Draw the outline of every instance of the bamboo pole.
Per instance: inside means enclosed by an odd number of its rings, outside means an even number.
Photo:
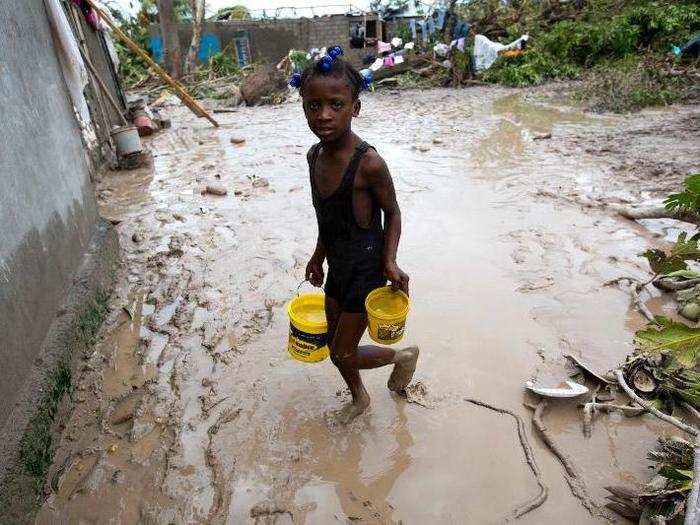
[[[128,127],[128,122],[122,113],[121,109],[112,96],[104,82],[100,77],[89,57],[88,58],[81,48],[80,51],[81,55],[90,72],[105,96],[110,103],[112,107],[118,115],[123,125]]]
[[[151,69],[157,74],[174,90],[176,94],[189,109],[197,116],[209,120],[215,127],[219,127],[218,122],[193,98],[189,94],[181,84],[174,79],[141,48],[112,21],[110,16],[102,11],[94,4],[92,0],[85,0],[97,13],[120,39],[135,53],[144,60]]]

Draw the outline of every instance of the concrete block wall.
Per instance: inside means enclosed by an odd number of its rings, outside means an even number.
[[[270,63],[276,63],[284,57],[291,48],[307,50],[313,47],[322,47],[332,45],[341,45],[346,52],[346,56],[358,67],[362,65],[362,60],[369,54],[374,54],[374,48],[351,49],[349,44],[351,27],[358,22],[363,22],[364,17],[334,15],[321,17],[307,18],[285,19],[209,22],[203,27],[203,34],[213,34],[219,37],[222,49],[233,49],[232,40],[240,31],[247,31],[250,39],[251,54],[254,61]],[[191,38],[191,27],[187,24],[182,24],[178,30],[184,54],[185,54]],[[155,26],[151,28],[151,34],[158,34],[160,28]]]

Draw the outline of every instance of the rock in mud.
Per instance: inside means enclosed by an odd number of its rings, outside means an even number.
[[[268,97],[277,94],[281,94],[287,92],[287,80],[281,72],[276,70],[274,66],[264,66],[256,69],[253,73],[246,77],[240,89],[242,98],[249,107],[260,103],[264,97]]]
[[[553,138],[551,133],[535,133],[533,136],[533,140],[544,140]]]
[[[207,185],[202,193],[204,194],[208,194],[220,196],[224,196],[227,195],[228,191],[223,185],[219,184],[212,183]]]
[[[204,323],[202,345],[209,349],[214,349],[224,336],[225,334],[225,327],[222,322],[215,320],[211,320]]]
[[[237,86],[230,84],[228,84],[223,86],[215,88],[213,93],[214,97],[219,100],[222,105],[229,106],[238,106],[241,102],[241,92]]]
[[[246,142],[246,139],[239,137],[231,137],[230,140],[231,143],[236,145],[243,144]]]
[[[253,180],[252,184],[254,188],[260,188],[269,187],[269,182],[266,178],[260,177],[258,177]]]
[[[692,288],[681,290],[676,293],[676,299],[679,304],[679,314],[690,321],[697,322],[700,318],[700,285],[697,285]]]
[[[696,322],[700,319],[700,304],[692,302],[685,305],[680,311],[680,315],[691,321]]]

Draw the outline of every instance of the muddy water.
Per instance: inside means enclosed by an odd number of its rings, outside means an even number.
[[[522,93],[477,89],[369,96],[355,129],[379,149],[393,173],[405,222],[399,262],[412,277],[412,306],[405,342],[422,348],[410,404],[386,390],[389,369],[363,372],[372,401],[370,411],[344,429],[328,415],[350,399],[330,361],[308,366],[291,360],[285,352],[288,326],[284,306],[301,280],[316,235],[304,154],[313,141],[296,104],[226,113],[218,131],[174,108],[174,129],[152,138],[153,166],[139,171],[109,174],[98,187],[102,214],[117,221],[125,252],[125,266],[110,320],[82,381],[92,384],[92,404],[76,412],[69,427],[81,435],[63,438],[54,468],[58,488],[42,509],[38,522],[114,519],[123,523],[348,523],[499,523],[512,508],[537,494],[511,419],[463,402],[468,396],[509,408],[529,420],[523,385],[529,378],[554,385],[569,376],[561,353],[576,353],[602,372],[616,366],[630,350],[631,333],[643,323],[623,292],[600,285],[621,274],[644,275],[644,266],[636,255],[655,239],[644,229],[575,202],[605,185],[611,170],[604,157],[583,151],[571,137],[610,133],[630,125],[624,117],[589,117],[575,110],[529,102]],[[553,403],[544,418],[550,430],[579,466],[594,500],[604,504],[604,485],[634,485],[647,479],[645,453],[662,429],[652,420],[599,416],[591,439],[583,439],[577,403]],[[606,518],[589,514],[570,493],[559,464],[531,431],[531,441],[551,494],[547,503],[521,520],[525,523],[598,523]],[[226,198],[200,194],[209,181],[227,186]],[[671,308],[659,297],[652,303],[659,312]],[[667,112],[644,117],[674,122]],[[233,136],[248,139],[241,147],[230,144]],[[534,138],[552,132],[551,141]]]

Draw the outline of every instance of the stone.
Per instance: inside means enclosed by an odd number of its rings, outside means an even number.
[[[208,194],[220,196],[224,196],[227,195],[228,191],[224,186],[220,184],[211,183],[206,185],[205,189],[202,194]]]
[[[256,68],[253,72],[244,79],[240,89],[241,95],[247,106],[252,106],[260,103],[264,97],[268,97],[277,94],[287,93],[288,89],[287,80],[281,71],[276,70],[275,66],[269,65]]]

